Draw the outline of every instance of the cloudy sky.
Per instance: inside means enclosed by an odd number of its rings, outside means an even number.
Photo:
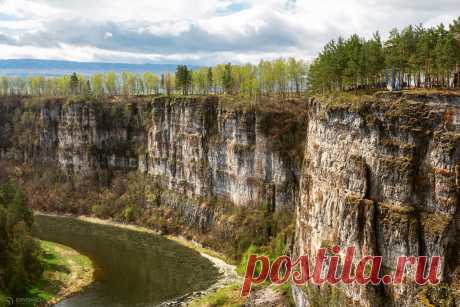
[[[27,58],[138,63],[170,63],[209,64],[228,61],[237,62],[257,62],[260,58],[269,59],[281,56],[294,56],[310,60],[320,50],[323,44],[339,35],[346,36],[352,33],[368,36],[376,30],[386,34],[391,28],[421,23],[431,25],[443,22],[447,24],[460,15],[460,0],[234,0],[15,0],[0,0],[0,59]]]

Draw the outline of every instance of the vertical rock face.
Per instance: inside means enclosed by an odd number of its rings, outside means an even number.
[[[33,103],[21,101],[17,101],[2,108],[6,115],[1,127],[5,131],[0,143],[4,158],[10,158],[20,161],[40,164],[44,162],[54,164],[68,175],[89,174],[104,169],[120,169],[126,171],[137,169],[139,157],[143,157],[138,151],[148,141],[143,121],[143,112],[149,114],[146,106],[141,104],[113,105],[102,105],[92,101],[75,101],[47,100]]]
[[[343,103],[311,100],[307,105],[308,116],[295,119],[286,103],[275,111],[234,108],[215,97],[203,98],[156,98],[152,101],[142,100],[117,102],[75,101],[6,101],[0,104],[0,158],[38,164],[44,163],[60,169],[70,176],[81,176],[115,171],[123,173],[140,171],[163,187],[160,203],[169,206],[191,226],[201,229],[210,228],[216,218],[214,209],[206,205],[206,199],[223,198],[238,206],[250,206],[254,203],[265,202],[273,209],[296,210],[296,238],[294,246],[295,255],[307,254],[311,260],[318,249],[338,245],[343,253],[348,246],[356,246],[355,260],[365,255],[383,255],[383,274],[393,274],[397,257],[401,255],[442,256],[441,278],[447,289],[455,289],[460,279],[459,258],[460,217],[458,189],[460,178],[460,98],[447,96],[386,95],[359,103]],[[354,304],[366,306],[412,306],[451,294],[438,294],[436,287],[420,289],[410,277],[402,285],[369,287],[352,285],[334,288],[310,286],[292,287],[297,306],[312,306],[332,304]],[[295,121],[302,122],[301,129],[290,126]]]
[[[222,197],[240,206],[258,202],[266,202],[274,208],[284,206],[293,207],[297,191],[298,164],[293,170],[293,159],[285,158],[273,150],[272,141],[259,127],[257,111],[249,110],[237,110],[225,107],[216,97],[203,99],[191,98],[169,98],[163,97],[149,101],[100,103],[92,101],[47,101],[29,105],[25,102],[12,104],[1,127],[0,151],[4,158],[12,158],[22,161],[40,163],[44,161],[56,163],[58,167],[70,175],[85,175],[104,170],[139,171],[147,173],[162,183],[163,187],[192,199],[212,197]]]
[[[442,280],[450,284],[459,270],[459,239],[460,235],[458,181],[459,183],[460,137],[460,97],[419,97],[411,95],[404,95],[399,97],[384,96],[357,107],[352,105],[337,107],[313,100],[310,105],[307,139],[305,148],[303,173],[301,177],[300,202],[297,212],[296,254],[307,254],[311,260],[318,248],[339,245],[343,254],[346,247],[356,246],[355,260],[365,255],[383,255],[383,274],[393,274],[397,257],[403,255],[442,256],[444,260],[441,269]],[[341,295],[331,295],[325,288],[307,287],[294,287],[295,302],[300,306],[316,305],[315,298],[321,297],[330,303],[337,303],[337,297],[344,297],[340,303],[370,306],[412,306],[420,303],[426,293],[419,293],[420,289],[410,277],[403,285],[374,287],[356,286],[339,286]]]
[[[89,172],[95,165],[95,160],[91,153],[91,147],[101,142],[98,135],[96,117],[95,113],[87,104],[77,104],[59,109],[59,113],[56,112],[51,119],[57,122],[57,132],[55,136],[51,133],[56,139],[57,147],[57,157],[59,166],[68,173],[72,173]],[[48,133],[46,129],[43,133]]]
[[[243,205],[263,201],[273,206],[292,206],[296,192],[295,177],[298,175],[277,152],[273,151],[271,141],[261,130],[258,124],[256,111],[238,111],[226,109],[225,106],[219,105],[215,99],[209,99],[202,104],[192,100],[179,100],[159,99],[153,105],[152,124],[149,130],[148,141],[148,155],[145,169],[152,175],[160,178],[170,190],[179,191],[190,197],[216,196],[223,197],[238,205]]]

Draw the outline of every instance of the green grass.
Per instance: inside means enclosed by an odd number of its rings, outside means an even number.
[[[44,268],[44,272],[41,279],[29,286],[27,296],[37,301],[45,301],[49,302],[64,297],[80,290],[84,285],[88,285],[92,280],[93,270],[92,263],[90,259],[65,246],[55,243],[44,241],[39,241],[43,251],[40,259]]]
[[[165,237],[170,240],[174,241],[179,244],[194,250],[200,253],[203,253],[208,255],[219,259],[229,264],[236,264],[238,263],[234,260],[221,253],[215,251],[211,249],[207,248],[195,243],[179,237],[170,235],[166,235]]]
[[[235,283],[228,286],[218,289],[216,292],[210,293],[199,299],[191,303],[189,307],[205,307],[222,306],[235,307],[244,306],[245,300],[241,298],[240,293],[241,286],[239,283]]]

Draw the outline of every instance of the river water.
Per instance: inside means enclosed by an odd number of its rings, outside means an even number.
[[[58,304],[59,307],[82,307],[86,306],[105,307],[129,306],[134,307],[155,306],[165,301],[196,291],[204,290],[214,283],[218,277],[218,271],[209,260],[201,257],[199,253],[160,236],[116,227],[108,225],[101,225],[65,217],[44,216],[40,215],[35,217],[36,226],[35,235],[41,239],[60,243],[73,248],[90,258],[95,266],[95,282],[84,291]]]

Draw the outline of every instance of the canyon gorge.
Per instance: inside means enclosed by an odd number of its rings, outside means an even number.
[[[287,99],[274,103],[243,103],[235,97],[118,97],[106,102],[91,98],[5,98],[0,101],[0,160],[15,166],[5,175],[21,177],[24,167],[59,172],[63,180],[72,181],[73,187],[90,182],[109,186],[114,177],[137,173],[146,183],[142,188],[143,197],[138,209],[122,207],[123,215],[129,220],[133,210],[137,210],[138,220],[160,229],[171,220],[195,239],[215,247],[217,241],[233,240],[237,242],[248,239],[237,232],[261,221],[259,216],[242,221],[251,211],[263,205],[263,216],[275,219],[285,214],[293,218],[292,233],[285,237],[285,252],[295,257],[304,254],[312,258],[319,248],[356,246],[356,260],[365,255],[383,255],[383,273],[391,274],[399,255],[443,256],[440,285],[419,287],[410,278],[400,285],[374,286],[344,285],[319,287],[314,285],[292,286],[293,297],[297,306],[355,305],[360,306],[425,306],[429,305],[460,306],[460,196],[460,97],[452,94],[380,93],[363,97],[322,97]],[[45,198],[34,209],[61,213],[88,214],[111,209],[90,203],[79,207],[71,202],[65,206],[46,207]],[[270,229],[267,236],[274,237],[285,229]],[[159,207],[164,220],[151,218]]]

